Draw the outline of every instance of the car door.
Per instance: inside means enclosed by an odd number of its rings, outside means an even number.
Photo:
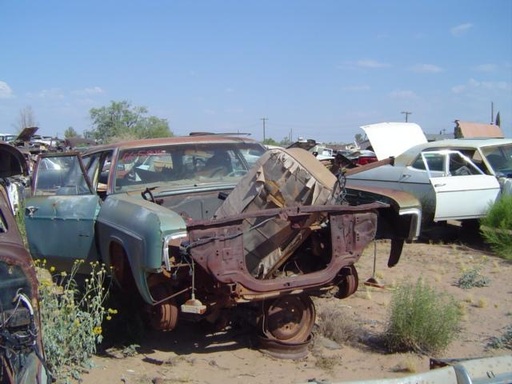
[[[47,260],[48,264],[64,270],[69,269],[76,259],[95,261],[97,254],[95,243],[95,223],[100,207],[100,198],[94,191],[87,176],[82,162],[78,153],[58,153],[40,155],[34,172],[32,186],[32,196],[26,199],[25,212],[25,223],[30,251],[34,258],[43,258]]]
[[[434,151],[424,152],[422,155],[425,161],[428,156],[438,157],[442,159],[444,171],[442,173],[429,170],[429,178],[434,190],[436,199],[434,221],[460,220],[484,217],[490,206],[498,198],[500,191],[500,186],[496,177],[491,175],[484,174],[469,158],[458,151],[444,150],[442,151]]]

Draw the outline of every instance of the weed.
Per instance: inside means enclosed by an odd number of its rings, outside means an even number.
[[[484,298],[480,298],[478,301],[476,306],[479,308],[486,308],[488,304],[486,299]]]
[[[485,287],[490,285],[490,279],[481,275],[479,267],[475,267],[471,269],[464,272],[457,282],[457,286],[463,289],[468,289],[476,287]]]
[[[336,366],[341,359],[339,356],[332,356],[326,357],[328,356],[318,355],[320,356],[316,356],[316,359],[315,366],[321,369],[328,371],[333,371]]]
[[[349,317],[339,309],[327,308],[319,312],[319,323],[318,332],[325,337],[338,343],[355,343],[359,338],[361,332],[360,328],[353,318]]]
[[[488,344],[488,347],[495,349],[511,349],[512,351],[512,325],[509,325],[501,336],[497,337],[493,337]]]
[[[103,307],[108,291],[105,287],[106,271],[103,265],[92,263],[90,275],[85,280],[83,287],[79,287],[75,279],[78,270],[84,261],[80,260],[75,262],[69,276],[65,272],[53,277],[56,282],[45,280],[41,281],[39,286],[43,341],[49,367],[55,377],[62,382],[69,382],[70,378],[79,379],[81,371],[90,365],[90,359],[96,352],[96,348],[103,338],[102,324],[104,319],[110,319],[117,311]],[[36,260],[36,267],[46,269],[45,261]],[[50,273],[54,268],[49,268]]]
[[[414,284],[405,284],[395,291],[391,300],[388,324],[385,333],[386,344],[391,351],[413,351],[421,353],[435,353],[444,350],[456,336],[460,330],[459,324],[462,316],[456,301],[453,297],[446,294],[437,292],[420,279]]]
[[[405,360],[400,362],[398,365],[393,368],[393,371],[398,372],[410,373],[414,373],[418,372],[417,362],[412,356],[408,355],[405,359]]]

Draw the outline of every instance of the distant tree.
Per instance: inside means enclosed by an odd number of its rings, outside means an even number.
[[[277,146],[278,144],[278,142],[271,138],[266,138],[262,143],[265,145],[270,145]]]
[[[174,136],[166,119],[161,119],[154,116],[146,116],[148,112],[145,107],[132,106],[130,102],[126,101],[116,102],[112,100],[110,105],[106,107],[94,108],[90,110],[90,117],[93,123],[93,129],[86,133],[102,143],[131,138],[136,139]]]
[[[496,126],[501,127],[501,123],[500,112],[498,112],[496,116],[495,123]]]
[[[64,137],[66,138],[79,137],[80,135],[75,131],[73,127],[72,128],[71,126],[67,128],[64,133]]]
[[[20,132],[24,129],[30,127],[36,127],[37,125],[35,118],[34,113],[31,106],[25,106],[19,113],[18,121],[14,124],[14,127],[18,130],[16,131]]]
[[[357,143],[361,143],[363,141],[363,137],[361,133],[357,133],[356,135],[355,133],[355,142]]]
[[[286,147],[291,144],[291,141],[289,137],[284,137],[279,143],[280,146]]]

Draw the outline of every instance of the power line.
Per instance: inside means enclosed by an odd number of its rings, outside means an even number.
[[[408,122],[408,117],[411,113],[412,115],[412,112],[403,111],[400,113],[405,114],[405,122]]]

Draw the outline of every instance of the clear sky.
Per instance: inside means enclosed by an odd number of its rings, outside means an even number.
[[[512,137],[512,0],[445,0],[441,1],[393,0],[111,0],[0,0],[0,132],[15,133],[21,110],[30,106],[41,134],[62,136],[68,126],[80,133],[91,128],[90,109],[110,105],[111,101],[129,101],[133,106],[146,106],[149,115],[167,119],[173,132],[179,136],[193,131],[246,132],[261,141],[265,121],[265,136],[279,141],[286,137],[303,137],[325,142],[352,142],[361,125],[387,121],[408,121],[418,123],[426,133],[453,132],[454,120],[490,123],[492,114],[499,112],[506,137]]]

